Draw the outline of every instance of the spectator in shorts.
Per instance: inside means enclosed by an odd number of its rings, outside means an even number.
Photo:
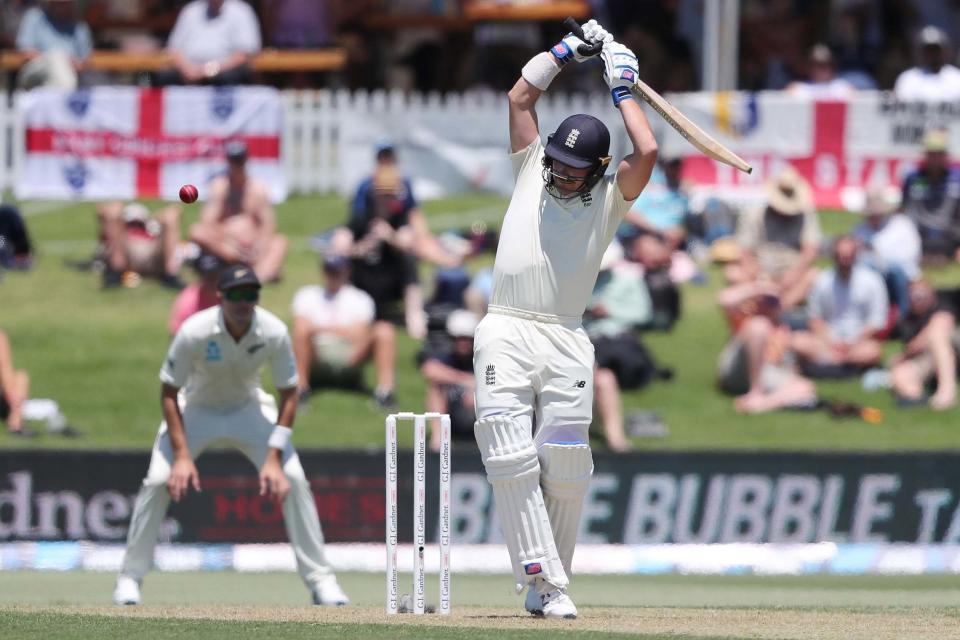
[[[184,321],[195,313],[202,310],[219,304],[219,298],[218,281],[221,271],[225,266],[215,255],[205,253],[198,256],[193,262],[193,267],[199,276],[197,281],[185,287],[178,295],[172,307],[168,327],[171,336],[175,335]]]
[[[948,155],[948,139],[946,130],[931,129],[923,137],[924,159],[921,166],[906,177],[903,188],[903,211],[916,225],[921,237],[923,260],[932,263],[941,263],[960,259],[960,232],[957,227],[960,222],[960,170],[950,167]]]
[[[681,182],[682,158],[660,158],[647,186],[631,207],[618,230],[617,236],[627,245],[638,236],[647,233],[657,235],[665,242],[671,251],[680,247],[685,239],[687,216],[689,212],[689,199]]]
[[[450,414],[451,420],[451,432],[453,439],[466,443],[475,442],[473,429],[475,420],[474,394],[476,385],[473,366],[474,333],[480,318],[471,311],[459,309],[451,312],[446,321],[447,342],[443,345],[437,345],[421,354],[420,371],[427,384],[425,407],[427,411]],[[431,429],[429,445],[431,451],[440,451],[441,441],[439,429]]]
[[[817,274],[813,264],[818,254],[821,234],[810,186],[792,167],[787,167],[765,185],[767,202],[763,206],[742,212],[736,236],[742,252],[738,261],[726,267],[725,274],[731,285],[757,280],[763,280],[774,284],[782,310],[789,311],[803,301]]]
[[[46,422],[48,433],[68,437],[76,437],[83,434],[69,425],[55,400],[45,399],[33,399],[29,398],[30,378],[26,371],[15,368],[9,339],[6,333],[0,329],[0,421],[5,422],[7,433],[12,436],[26,438],[34,438],[39,434],[25,422],[29,420]]]
[[[179,247],[181,236],[180,226],[181,208],[175,205],[168,206],[151,215],[146,206],[136,202],[125,205],[116,201],[99,204],[96,209],[101,243],[98,253],[105,266],[103,273],[103,287],[109,288],[125,284],[135,286],[142,277],[157,277],[163,286],[178,290],[182,289],[185,285],[178,275],[181,264],[181,254]]]
[[[838,238],[833,249],[835,267],[819,275],[808,297],[809,330],[799,331],[793,335],[792,346],[803,361],[807,374],[816,377],[844,377],[858,374],[863,369],[876,365],[882,357],[881,343],[876,336],[887,327],[889,306],[886,287],[881,276],[871,269],[856,264],[858,249],[857,241],[850,235]]]
[[[70,91],[77,89],[79,77],[93,48],[93,41],[89,27],[79,17],[79,5],[73,0],[41,0],[39,6],[28,9],[23,16],[16,38],[16,48],[27,56],[27,63],[19,70],[18,85],[24,89],[45,86]]]
[[[312,391],[327,387],[363,389],[363,364],[370,352],[375,314],[374,300],[368,294],[349,283],[350,267],[348,257],[336,254],[327,254],[322,261],[324,286],[314,284],[302,287],[296,292],[292,305],[294,318],[293,335],[293,346],[300,383],[299,395],[304,401]]]
[[[910,311],[900,322],[900,332],[905,345],[903,351],[893,357],[890,364],[892,387],[899,402],[904,405],[928,404],[933,410],[945,410],[956,406],[957,352],[960,342],[954,311],[938,299],[935,291],[929,283],[923,280],[916,280],[910,284]],[[927,400],[925,390],[932,385],[934,393]]]
[[[160,85],[184,84],[234,85],[248,83],[251,79],[250,60],[261,48],[260,26],[256,14],[250,5],[241,0],[192,0],[181,10],[167,43],[167,50],[171,55],[173,67],[157,74],[156,83]]]
[[[951,54],[951,44],[946,33],[936,26],[925,26],[917,35],[917,65],[902,72],[895,81],[894,89],[897,99],[901,101],[949,102],[960,100],[960,69],[949,63]]]
[[[205,251],[215,255],[226,264],[241,262],[252,264],[261,282],[274,282],[279,280],[288,245],[287,237],[278,233],[275,213],[265,184],[246,173],[247,146],[241,139],[227,141],[224,148],[228,164],[226,175],[217,176],[209,183],[208,198],[203,207],[199,221],[190,228],[190,239]]]
[[[625,435],[621,389],[636,389],[650,381],[654,374],[649,356],[635,333],[637,327],[650,321],[653,315],[650,296],[642,280],[635,275],[617,268],[623,257],[623,250],[615,240],[603,254],[597,280],[583,318],[583,325],[595,349],[594,401],[603,426],[606,445],[614,452],[624,452],[630,450],[630,444]]]

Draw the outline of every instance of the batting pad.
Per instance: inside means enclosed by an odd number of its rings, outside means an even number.
[[[539,576],[558,587],[567,587],[568,580],[557,550],[540,486],[540,465],[529,427],[519,420],[506,416],[495,416],[478,420],[475,425],[475,434],[489,481],[492,487],[498,514],[519,590]]]
[[[547,443],[540,447],[539,456],[542,469],[541,482],[545,504],[554,535],[555,543],[564,568],[568,575],[570,571],[582,511],[583,499],[589,486],[591,476],[594,468],[590,447],[586,444],[566,445]]]

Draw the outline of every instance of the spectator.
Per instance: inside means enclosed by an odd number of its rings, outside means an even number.
[[[323,260],[324,285],[309,285],[302,287],[296,292],[292,306],[294,318],[293,343],[300,385],[299,392],[303,400],[310,392],[326,387],[363,389],[363,362],[369,357],[375,313],[374,301],[368,294],[349,284],[349,261],[344,255],[328,254]]]
[[[467,443],[475,442],[473,428],[476,417],[474,403],[475,381],[473,362],[474,333],[479,322],[479,317],[471,311],[460,309],[450,312],[446,322],[447,343],[424,351],[421,355],[420,371],[427,383],[425,407],[428,412],[448,413],[451,418],[451,432],[453,439]],[[432,451],[440,451],[441,441],[439,429],[432,428],[429,445]]]
[[[200,219],[190,230],[190,239],[207,252],[212,253],[225,263],[247,262],[252,264],[261,282],[273,282],[279,279],[288,244],[286,236],[278,233],[275,214],[265,185],[259,180],[248,175],[246,170],[247,148],[243,140],[231,140],[226,143],[224,148],[228,164],[227,174],[216,177],[210,182],[207,201],[203,207]]]
[[[94,47],[89,27],[78,16],[79,8],[75,0],[42,0],[39,6],[28,9],[22,18],[16,40],[17,49],[26,55],[28,60],[19,72],[18,85],[25,90],[42,85],[65,90],[76,90],[79,81],[78,74],[85,68],[85,62]]]
[[[902,72],[897,78],[894,89],[897,99],[904,101],[931,102],[951,102],[960,99],[960,69],[949,63],[951,52],[951,44],[945,32],[936,26],[925,26],[917,35],[917,65]]]
[[[459,265],[460,259],[447,253],[431,233],[413,195],[410,180],[400,175],[393,143],[382,141],[376,145],[376,165],[372,175],[361,182],[353,199],[350,218],[346,227],[338,229],[331,241],[332,250],[351,256],[352,283],[371,295],[376,305],[376,319],[373,332],[373,351],[377,374],[374,403],[385,410],[395,407],[394,387],[395,383],[396,339],[394,324],[403,322],[410,336],[418,340],[426,336],[427,322],[419,280],[417,258],[426,258],[446,268]]]
[[[909,405],[927,402],[933,410],[943,410],[956,406],[956,381],[957,351],[960,341],[953,312],[943,303],[938,301],[936,293],[931,285],[923,280],[917,280],[910,284],[910,310],[902,320],[900,330],[905,349],[891,359],[891,379],[893,390],[901,404]],[[931,383],[935,386],[935,392],[927,401],[924,392]]]
[[[849,98],[856,89],[848,80],[837,77],[834,57],[829,47],[821,42],[812,47],[807,58],[807,80],[793,82],[787,86],[787,90],[794,95],[807,98],[825,100],[843,100]]]
[[[773,283],[782,311],[789,311],[803,300],[817,275],[813,264],[818,254],[821,232],[809,184],[789,165],[765,185],[767,203],[761,207],[745,211],[738,222],[737,239],[742,252],[738,261],[725,267],[725,275],[732,285],[756,280],[764,280]]]
[[[922,245],[922,255],[925,261],[934,263],[960,259],[960,232],[956,229],[960,216],[960,170],[949,167],[947,137],[946,130],[931,129],[923,137],[924,159],[921,166],[906,177],[903,188],[903,211],[915,224],[920,234]]]
[[[198,281],[186,286],[178,295],[172,306],[168,329],[171,336],[175,335],[184,321],[195,313],[204,309],[215,306],[219,303],[219,295],[217,286],[220,273],[225,265],[213,254],[202,253],[193,262],[193,266],[198,275]]]
[[[868,189],[864,209],[865,221],[856,226],[852,233],[860,245],[860,259],[862,263],[876,270],[884,277],[890,299],[897,307],[901,318],[909,309],[909,283],[920,275],[921,240],[915,224],[907,216],[895,212],[899,206],[900,192],[894,187],[874,187]]]
[[[33,262],[33,252],[32,243],[24,220],[16,207],[12,205],[0,205],[0,269],[5,269],[25,271],[31,269]]]
[[[683,243],[685,236],[685,225],[689,209],[689,199],[681,183],[682,159],[680,157],[660,160],[641,196],[635,201],[618,230],[618,237],[623,241],[628,243],[643,233],[651,233],[659,236],[667,243],[669,250],[675,250]]]
[[[181,253],[179,247],[181,236],[180,225],[181,207],[173,205],[161,209],[152,216],[146,206],[136,202],[125,205],[115,201],[99,204],[96,209],[101,244],[98,252],[105,264],[103,275],[103,287],[109,288],[125,284],[138,284],[141,277],[157,277],[163,286],[178,290],[182,289],[185,285],[178,275],[181,264]]]
[[[30,0],[7,0],[4,2],[0,3],[0,49],[12,49],[16,48],[16,39],[20,24],[32,1]]]
[[[250,59],[261,49],[260,27],[256,14],[244,0],[192,0],[181,10],[167,43],[167,49],[171,56],[173,67],[157,74],[156,81],[159,85],[190,84],[234,85],[248,83],[251,79]]]
[[[333,24],[331,18],[331,2],[324,0],[261,0],[260,5],[263,22],[263,31],[270,45],[279,48],[296,48],[305,49],[331,46],[334,42]]]
[[[643,234],[632,243],[630,258],[638,263],[643,269],[642,279],[648,291],[652,306],[652,318],[641,328],[656,330],[669,331],[681,315],[681,304],[680,291],[670,276],[672,261],[671,252],[666,242],[655,234]]]
[[[863,369],[877,364],[882,356],[881,345],[875,336],[887,327],[888,299],[885,285],[881,277],[874,271],[856,264],[858,246],[853,236],[841,236],[834,245],[834,267],[818,276],[808,298],[809,330],[794,333],[792,346],[804,362],[808,375],[815,377],[844,377],[857,374]]]
[[[625,435],[621,389],[635,389],[646,385],[657,373],[649,355],[635,333],[638,326],[649,323],[653,315],[650,296],[642,280],[618,267],[623,258],[623,250],[615,240],[602,255],[599,274],[583,318],[583,325],[589,336],[595,350],[594,399],[603,427],[606,444],[613,452],[624,452],[630,450],[630,444]]]
[[[56,401],[46,399],[30,399],[29,394],[30,380],[27,371],[15,369],[9,338],[6,333],[0,329],[0,421],[6,422],[6,430],[9,435],[26,438],[37,437],[37,432],[25,421],[46,421],[48,433],[70,437],[76,437],[83,434],[68,424]]]

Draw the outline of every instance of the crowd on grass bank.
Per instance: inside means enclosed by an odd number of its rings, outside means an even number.
[[[730,329],[729,341],[717,358],[717,388],[732,396],[736,411],[810,410],[821,406],[816,380],[862,377],[865,386],[889,388],[898,405],[947,410],[956,406],[958,290],[935,290],[923,273],[960,260],[960,171],[950,166],[945,132],[931,129],[924,138],[924,161],[904,179],[903,188],[869,188],[852,232],[837,238],[823,237],[809,185],[789,166],[767,183],[763,204],[742,211],[718,199],[709,200],[701,211],[691,211],[679,159],[662,159],[647,187],[629,211],[605,255],[583,322],[595,350],[594,396],[597,433],[612,451],[628,451],[631,437],[657,437],[667,433],[654,401],[625,416],[621,392],[670,382],[674,372],[668,354],[654,354],[643,341],[647,331],[669,332],[682,314],[682,289],[704,283],[709,263],[720,264],[725,284],[716,299]],[[463,446],[471,442],[474,417],[473,333],[489,301],[492,279],[489,257],[498,235],[479,223],[461,232],[436,235],[430,229],[389,139],[376,144],[374,170],[357,188],[342,225],[321,234],[318,281],[302,283],[291,302],[293,347],[300,381],[300,402],[306,403],[325,388],[343,388],[367,395],[372,408],[396,410],[397,335],[401,330],[421,344],[416,364],[427,386],[423,409],[452,415],[454,435]],[[171,336],[192,313],[218,304],[217,280],[224,267],[239,262],[250,263],[264,284],[281,278],[287,245],[263,185],[246,172],[247,148],[233,139],[225,145],[226,169],[205,188],[209,195],[195,224],[183,230],[180,207],[171,204],[152,212],[141,202],[105,202],[95,206],[99,243],[91,260],[79,266],[97,271],[103,289],[134,287],[148,277],[178,292],[168,320]],[[4,339],[0,355],[0,415],[11,434],[36,435],[26,421],[45,419],[53,432],[75,435],[55,405],[29,404],[29,377],[14,367],[12,351]],[[34,259],[27,225],[13,205],[0,206],[0,264],[4,270],[30,272]],[[901,352],[884,362],[883,341],[901,341]],[[420,262],[435,265],[433,282],[420,282]],[[373,388],[365,388],[367,367],[373,368]],[[195,272],[189,283],[183,279],[187,265]]]

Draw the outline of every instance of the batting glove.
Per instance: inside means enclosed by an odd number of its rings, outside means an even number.
[[[590,20],[582,26],[584,39],[580,38],[572,33],[568,33],[558,44],[551,48],[551,53],[564,65],[572,60],[581,63],[599,54],[598,50],[587,52],[581,50],[581,46],[585,51],[597,44],[614,40],[613,36],[594,20]]]
[[[619,106],[622,101],[633,98],[631,90],[639,76],[637,59],[634,53],[627,47],[617,42],[610,42],[604,44],[601,54],[604,64],[604,78],[610,88],[612,98],[615,106]]]

